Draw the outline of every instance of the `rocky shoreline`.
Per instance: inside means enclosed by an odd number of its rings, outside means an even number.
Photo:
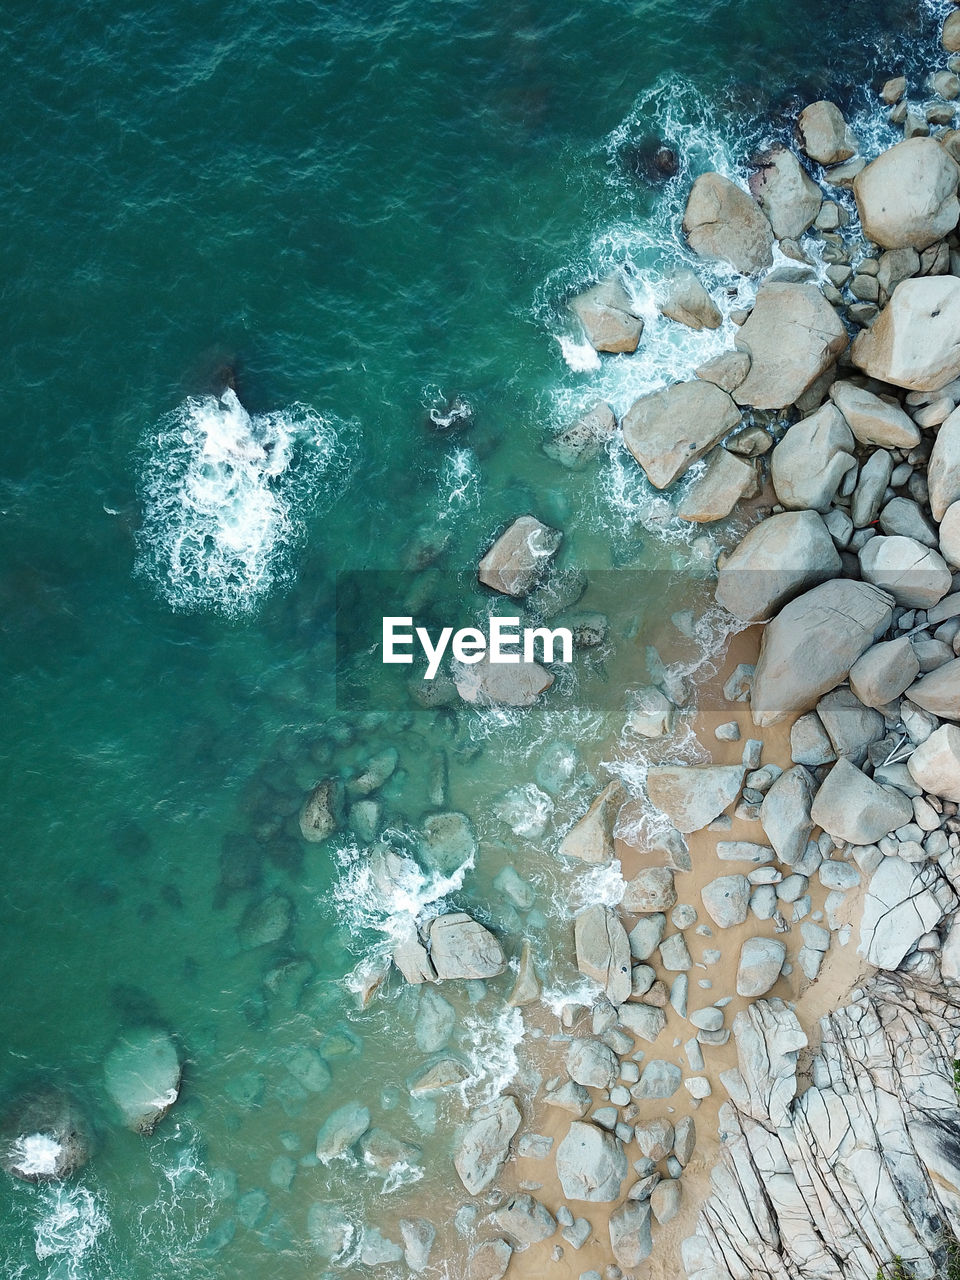
[[[760,518],[717,562],[715,600],[740,623],[763,627],[756,660],[730,672],[722,691],[737,715],[715,725],[710,764],[669,759],[674,717],[690,692],[665,668],[637,695],[630,728],[653,743],[645,793],[667,823],[635,849],[616,839],[632,801],[611,781],[559,846],[564,857],[634,868],[619,906],[586,906],[572,924],[577,965],[599,990],[592,1007],[568,1005],[552,1038],[563,1065],[535,1101],[533,1134],[511,1098],[475,1115],[462,1136],[456,1168],[472,1194],[499,1187],[467,1266],[471,1280],[550,1273],[588,1280],[676,1273],[678,1244],[690,1280],[934,1278],[955,1264],[960,1204],[956,1052],[960,971],[960,470],[960,134],[952,128],[960,62],[931,73],[925,108],[911,104],[903,78],[887,81],[880,94],[905,137],[868,164],[850,127],[833,102],[811,103],[797,119],[797,151],[781,145],[756,158],[749,194],[718,173],[700,176],[690,192],[683,228],[693,251],[748,275],[768,272],[729,352],[697,370],[696,378],[640,398],[618,424],[624,442],[656,489],[671,489],[702,459],[674,503],[679,518],[705,524],[725,519],[750,500]],[[573,300],[572,309],[598,352],[633,352],[644,326],[625,278],[610,277]],[[662,313],[693,328],[718,327],[721,315],[693,272],[683,270],[664,285]],[[603,405],[551,442],[551,455],[574,467],[596,454],[619,428]],[[737,950],[720,999],[696,994],[690,978]],[[832,960],[826,1010],[803,1026],[796,996],[816,989]],[[718,1090],[718,1145],[694,1113]],[[944,23],[944,52],[960,51],[960,10]],[[754,733],[740,746],[744,709]]]

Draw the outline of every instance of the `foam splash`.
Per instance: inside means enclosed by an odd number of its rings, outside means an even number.
[[[21,1174],[27,1177],[52,1177],[56,1175],[58,1164],[62,1151],[61,1143],[48,1134],[36,1133],[19,1137],[12,1145],[10,1154]]]
[[[222,395],[188,399],[159,422],[146,441],[140,486],[145,514],[138,540],[137,571],[150,580],[172,609],[179,612],[213,611],[233,616],[251,613],[277,584],[292,574],[290,556],[302,536],[304,518],[338,494],[349,468],[350,426],[327,418],[301,403],[273,413],[249,415],[230,388]]]
[[[463,1019],[464,1041],[471,1046],[471,1077],[460,1087],[464,1098],[472,1105],[479,1105],[491,1101],[500,1096],[516,1076],[519,1068],[518,1052],[524,1037],[524,1024],[520,1009],[503,1006],[494,1019],[479,1013],[468,1013]]]
[[[83,1186],[64,1187],[59,1185],[45,1188],[41,1195],[41,1214],[35,1226],[35,1251],[38,1261],[55,1260],[55,1274],[65,1280],[81,1280],[86,1274],[85,1265],[97,1249],[101,1236],[109,1230],[111,1224],[105,1208],[92,1191]]]
[[[445,458],[438,482],[438,518],[440,522],[450,519],[459,520],[466,510],[479,508],[480,502],[480,467],[475,453],[471,448],[461,447],[452,450]]]

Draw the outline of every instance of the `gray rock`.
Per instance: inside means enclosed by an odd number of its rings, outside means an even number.
[[[560,844],[559,852],[564,856],[576,858],[589,863],[609,862],[614,857],[613,825],[625,795],[622,784],[616,779],[609,783],[591,804],[587,811],[564,836]]]
[[[654,1043],[666,1024],[666,1016],[662,1009],[651,1005],[630,1003],[620,1006],[618,1011],[621,1024],[634,1035],[650,1043]]]
[[[480,582],[494,590],[513,597],[521,597],[527,594],[536,584],[562,542],[562,533],[543,524],[533,516],[521,516],[512,523],[479,562],[478,575]]]
[[[816,511],[804,510],[776,514],[754,526],[720,565],[716,590],[717,602],[737,617],[749,621],[768,618],[784,603],[805,589],[834,577],[840,572],[840,557],[821,516]]]
[[[906,763],[911,776],[925,793],[960,803],[960,727],[950,724],[940,727],[916,748]]]
[[[696,376],[702,380],[712,382],[730,393],[743,381],[749,371],[750,357],[744,352],[731,350],[709,360],[695,370]],[[759,442],[759,437],[753,436],[751,446]],[[749,456],[757,456],[748,450],[742,450]],[[742,452],[738,448],[734,452]],[[767,434],[760,429],[761,434]]]
[[[543,1097],[546,1104],[568,1112],[578,1118],[585,1116],[591,1104],[590,1096],[586,1088],[571,1081],[567,1081],[555,1089],[547,1091]]]
[[[651,484],[660,489],[666,488],[682,475],[693,463],[738,425],[741,414],[730,395],[712,383],[695,381],[674,384],[662,390],[645,395],[636,401],[622,418],[624,443],[643,468]]]
[[[770,727],[795,712],[807,711],[825,694],[845,680],[853,663],[889,628],[892,615],[891,597],[870,584],[843,579],[824,583],[787,604],[765,629],[751,693],[751,708],[755,724]]]
[[[689,970],[692,966],[691,958],[682,931],[669,936],[661,945],[660,950],[661,962],[664,969],[670,972],[680,972]]]
[[[140,1134],[150,1134],[178,1099],[182,1072],[179,1055],[172,1039],[165,1031],[157,1028],[144,1027],[124,1034],[107,1056],[104,1066],[104,1074],[107,1093],[120,1112],[127,1126]]]
[[[642,869],[633,879],[626,883],[621,903],[623,910],[634,914],[669,911],[677,901],[673,870],[661,866]]]
[[[611,1214],[609,1221],[609,1229],[612,1252],[619,1266],[627,1271],[635,1268],[647,1259],[652,1251],[652,1238],[650,1222],[651,1209],[648,1201],[627,1201]]]
[[[735,346],[751,355],[751,366],[747,377],[733,392],[738,405],[751,405],[757,409],[779,409],[795,403],[823,373],[829,370],[848,344],[847,332],[837,314],[815,284],[778,282],[761,285],[751,314],[736,335]]]
[[[945,149],[933,138],[915,136],[884,151],[854,178],[853,188],[864,236],[887,249],[911,248],[923,251],[955,229],[960,212],[957,191],[960,169]]]
[[[510,1143],[520,1126],[522,1116],[513,1096],[505,1095],[471,1113],[471,1119],[461,1136],[454,1160],[455,1167],[463,1185],[470,1194],[476,1195],[490,1185],[499,1174],[508,1156]]]
[[[750,884],[744,875],[732,875],[717,878],[705,885],[701,891],[701,897],[705,908],[715,924],[722,928],[734,927],[741,924],[746,920],[750,894]]]
[[[845,759],[839,759],[821,786],[814,801],[811,812],[814,822],[833,837],[857,845],[871,844],[911,820],[913,812],[912,805],[903,793],[880,786]]]
[[[771,456],[771,477],[779,500],[785,507],[802,510],[826,511],[833,501],[846,473],[856,465],[854,455],[855,443],[854,436],[839,410],[833,404],[826,404],[810,416],[790,427],[775,447]]]
[[[499,943],[494,935],[465,913],[452,913],[435,918],[431,923],[429,934],[430,954],[438,979],[466,978],[471,979],[484,979],[499,975],[506,967],[506,961]]]
[[[495,1238],[480,1243],[471,1247],[468,1256],[466,1280],[502,1280],[509,1266],[513,1252],[512,1246],[503,1238]]]
[[[304,839],[312,843],[319,843],[325,840],[343,824],[343,786],[341,780],[334,778],[327,778],[318,782],[308,796],[300,812],[299,819],[299,826]]]
[[[566,1199],[596,1202],[611,1202],[618,1199],[623,1181],[627,1173],[628,1163],[622,1145],[616,1137],[592,1124],[581,1121],[573,1121],[567,1134],[558,1146],[556,1155],[557,1173]]]
[[[493,1226],[517,1242],[522,1249],[553,1236],[557,1228],[557,1223],[553,1216],[543,1204],[528,1194],[520,1194],[513,1196],[490,1215],[489,1220]]]
[[[631,1090],[632,1096],[637,1099],[665,1099],[673,1096],[680,1087],[682,1080],[682,1074],[680,1068],[674,1064],[661,1060],[651,1060],[642,1071],[640,1080]]]
[[[768,846],[748,841],[718,841],[716,847],[718,859],[729,861],[740,861],[747,862],[755,866],[759,866],[772,862],[774,850]]]
[[[819,100],[805,107],[798,118],[798,132],[803,149],[810,158],[824,165],[834,165],[852,158],[858,150],[857,141],[837,106],[829,100]]]
[[[890,300],[871,327],[863,330],[853,343],[851,358],[855,365],[877,380],[912,391],[938,391],[960,375],[960,352],[952,341],[960,315],[960,281],[950,276],[931,276],[905,280],[896,287]],[[941,518],[934,505],[934,518]]]
[[[882,737],[884,732],[884,719],[877,711],[865,707],[851,690],[839,689],[828,694],[817,704],[817,713],[828,734],[837,756],[848,758],[859,764],[865,759],[868,747]]]
[[[911,864],[898,857],[886,857],[880,864],[867,887],[861,919],[859,953],[880,969],[895,970],[924,934],[937,926],[945,913],[954,909],[957,902],[956,895],[935,864]]]
[[[593,1088],[610,1089],[618,1078],[620,1066],[618,1058],[609,1047],[598,1040],[588,1039],[576,1039],[571,1042],[566,1055],[566,1067],[571,1078],[579,1084]]]
[[[706,173],[697,178],[690,192],[683,220],[683,230],[692,249],[702,258],[727,262],[743,274],[756,274],[772,264],[773,233],[768,221],[754,201],[745,191],[718,173]]]
[[[73,1098],[59,1089],[47,1086],[39,1086],[20,1093],[7,1102],[0,1124],[0,1164],[12,1177],[34,1183],[64,1180],[73,1176],[88,1162],[91,1153],[92,1137],[88,1121]]]
[[[707,457],[703,473],[695,479],[685,493],[677,509],[678,518],[699,523],[713,522],[726,518],[742,500],[758,496],[760,489],[760,481],[756,463],[738,456],[721,446],[714,449]]]
[[[882,532],[889,535],[899,535],[909,537],[926,546],[934,548],[938,545],[937,533],[917,502],[903,497],[894,497],[884,505],[880,512],[879,523]]]
[[[350,1149],[370,1128],[370,1110],[355,1100],[343,1105],[330,1114],[319,1129],[316,1142],[316,1155],[320,1162],[326,1164]]]
[[[792,726],[790,735],[791,749],[791,758],[798,764],[814,767],[836,760],[836,754],[824,726],[814,711],[798,717]]]
[[[742,946],[737,975],[737,992],[740,996],[752,998],[763,996],[774,986],[780,975],[786,956],[786,946],[778,940],[765,937],[755,937],[746,940]]]
[[[775,236],[778,240],[799,238],[816,220],[822,204],[822,194],[819,187],[808,175],[793,152],[778,144],[759,157],[759,169],[750,179],[750,190],[769,219]]]
[[[416,1273],[422,1272],[428,1267],[430,1255],[436,1236],[436,1229],[427,1219],[417,1218],[415,1219],[400,1219],[398,1225],[404,1244],[404,1258],[408,1267]]]
[[[570,303],[570,308],[581,322],[588,340],[596,350],[611,353],[632,352],[636,350],[643,330],[643,322],[636,313],[635,305],[618,277],[613,275],[578,295]]]
[[[614,437],[617,427],[616,418],[611,408],[606,403],[597,403],[574,423],[543,443],[544,453],[556,461],[572,470],[580,469],[600,454],[608,441]]]
[[[690,269],[677,269],[666,279],[664,296],[659,305],[660,312],[665,316],[696,330],[719,328],[722,322],[722,316],[712,299],[695,274]]]
[[[950,590],[952,578],[950,570],[938,552],[912,539],[900,536],[878,536],[869,539],[859,553],[861,572],[865,580],[890,593],[899,605],[909,608],[927,608],[939,602]]]
[[[960,720],[960,657],[941,666],[923,677],[908,688],[906,695],[910,701],[923,710],[943,719]]]
[[[680,1165],[684,1167],[690,1163],[694,1153],[697,1138],[695,1122],[691,1116],[684,1116],[678,1120],[675,1126],[674,1152]]]
[[[665,814],[679,831],[685,834],[702,829],[735,800],[742,785],[745,769],[741,766],[705,766],[655,765],[650,767],[647,777],[647,791],[651,801]]]
[[[649,958],[659,945],[663,935],[666,923],[666,916],[661,913],[654,913],[640,920],[629,933],[628,938],[631,956],[637,960],[645,960]]]
[[[919,673],[919,663],[912,645],[905,636],[894,640],[882,642],[869,648],[852,666],[849,673],[850,688],[860,702],[868,707],[880,708],[895,700],[913,683]]]
[[[791,866],[800,860],[804,853],[813,825],[810,814],[815,789],[814,778],[803,765],[797,765],[783,772],[769,788],[761,804],[760,819],[763,829],[780,860]]]
[[[592,1233],[591,1223],[584,1217],[574,1218],[570,1225],[564,1225],[561,1235],[573,1248],[578,1250],[586,1244]],[[591,1273],[582,1273],[581,1280],[583,1275],[587,1275]]]
[[[847,380],[837,380],[830,389],[830,398],[837,406],[857,440],[863,445],[877,445],[887,448],[913,449],[920,441],[920,431],[893,397],[881,397]]]
[[[238,926],[238,936],[241,947],[250,950],[279,941],[286,936],[293,922],[293,905],[285,894],[273,893],[261,900],[250,904],[245,910]]]
[[[646,738],[655,739],[667,736],[672,730],[677,709],[656,686],[648,686],[640,689],[633,695],[625,727],[631,732]]]
[[[661,1179],[653,1189],[650,1199],[650,1205],[653,1215],[661,1225],[665,1225],[674,1219],[679,1211],[681,1200],[681,1184],[679,1180],[671,1179]]]
[[[629,944],[625,929],[614,911],[606,906],[596,905],[584,909],[576,916],[574,930],[577,964],[581,973],[599,983],[613,1005],[620,1005],[629,998],[631,987],[631,969]]]
[[[873,524],[876,519],[891,480],[893,469],[893,459],[887,450],[876,450],[861,466],[855,490],[851,498],[850,515],[856,529],[862,529]]]

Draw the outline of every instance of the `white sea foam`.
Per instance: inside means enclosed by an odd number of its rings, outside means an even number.
[[[516,1076],[519,1067],[518,1050],[524,1038],[524,1024],[520,1009],[501,1006],[495,1019],[479,1012],[466,1014],[463,1019],[464,1039],[470,1046],[471,1077],[461,1086],[461,1094],[472,1106],[490,1101],[501,1095]]]
[[[63,1280],[80,1280],[87,1275],[86,1266],[97,1248],[101,1237],[110,1227],[110,1220],[104,1206],[93,1192],[84,1186],[58,1186],[45,1187],[41,1193],[41,1211],[35,1227],[34,1238],[36,1256],[39,1261],[54,1260],[54,1273]]]
[[[11,1157],[22,1174],[28,1177],[53,1177],[56,1173],[59,1159],[62,1152],[62,1145],[49,1134],[35,1133],[18,1137],[11,1147]]]
[[[270,590],[292,572],[290,556],[301,536],[305,517],[338,493],[348,471],[352,429],[299,403],[277,412],[249,415],[229,388],[219,399],[212,396],[188,399],[161,421],[145,440],[141,483],[144,517],[138,540],[137,568],[176,611],[215,611],[234,616],[254,610]]]
[[[480,469],[478,460],[473,450],[466,447],[454,448],[445,458],[438,481],[438,493],[437,516],[440,521],[460,519],[466,511],[480,506]]]

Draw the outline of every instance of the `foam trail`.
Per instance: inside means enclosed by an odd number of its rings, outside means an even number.
[[[42,1262],[50,1262],[50,1273],[62,1280],[83,1280],[88,1274],[86,1266],[98,1248],[100,1238],[110,1227],[110,1220],[103,1205],[87,1187],[57,1184],[43,1189],[41,1199],[42,1213],[35,1225],[34,1239],[36,1258]]]
[[[304,519],[322,500],[335,497],[346,475],[350,449],[350,426],[322,417],[307,406],[297,404],[275,413],[249,415],[230,388],[220,397],[190,398],[163,419],[146,440],[140,486],[145,515],[138,539],[137,571],[151,581],[173,610],[180,612],[211,611],[237,616],[253,611],[272,588],[292,572],[288,557],[300,539]]]

